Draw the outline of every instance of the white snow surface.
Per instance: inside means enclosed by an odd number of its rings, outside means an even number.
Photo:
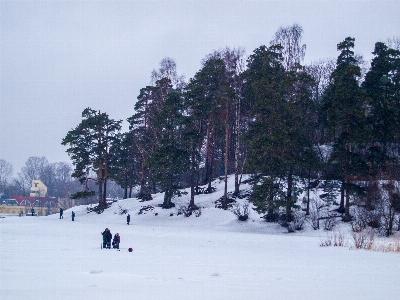
[[[37,299],[164,299],[208,299],[212,300],[225,299],[308,299],[400,299],[400,286],[398,279],[400,268],[400,254],[361,250],[352,250],[347,247],[320,247],[318,243],[328,235],[322,230],[313,231],[309,226],[302,231],[290,234],[281,226],[263,221],[253,209],[247,222],[240,222],[232,212],[215,208],[214,201],[223,194],[223,182],[215,182],[216,192],[212,194],[195,196],[195,203],[202,208],[200,217],[177,215],[178,206],[189,204],[189,194],[173,200],[177,207],[167,210],[155,206],[163,201],[163,194],[154,195],[153,201],[140,202],[136,199],[119,200],[102,214],[87,213],[86,206],[75,207],[64,212],[64,219],[60,219],[58,214],[45,217],[16,217],[6,216],[0,220],[0,300]],[[121,237],[121,250],[101,249],[102,239],[101,233],[107,226],[113,235],[118,232]],[[132,224],[126,225],[126,215],[115,214],[119,205],[129,210]],[[156,209],[138,216],[139,209],[146,205],[153,205]],[[75,221],[71,222],[71,210],[76,213]],[[229,190],[233,190],[233,176],[229,183]],[[349,235],[348,228],[343,225],[341,230]],[[134,252],[127,251],[130,246]],[[249,188],[245,184],[240,188]]]

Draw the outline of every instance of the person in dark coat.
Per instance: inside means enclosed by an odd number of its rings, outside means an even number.
[[[34,216],[35,211],[33,207],[31,209],[31,215]]]
[[[112,236],[112,235],[109,229],[107,227],[103,233],[102,231],[103,239],[103,248],[106,248],[110,249],[111,242]]]
[[[72,221],[74,221],[75,215],[74,211],[73,210],[71,215],[72,217]]]
[[[130,221],[130,214],[128,214],[127,217],[127,225],[129,225]]]
[[[113,242],[112,244],[114,249],[119,249],[120,240],[120,236],[119,233],[116,233],[114,236]]]
[[[64,209],[60,208],[60,219],[63,218],[63,210]]]

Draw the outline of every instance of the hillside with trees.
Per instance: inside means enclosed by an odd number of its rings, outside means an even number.
[[[338,57],[322,59],[303,66],[306,45],[302,44],[302,27],[296,23],[293,26],[279,28],[269,46],[262,45],[246,58],[242,48],[225,48],[206,55],[197,73],[186,82],[177,72],[175,61],[170,58],[162,59],[158,69],[152,72],[150,84],[139,91],[132,116],[128,119],[129,131],[121,132],[121,120],[110,119],[108,115],[89,108],[83,110],[81,123],[67,134],[63,141],[75,167],[72,176],[84,184],[84,191],[76,193],[73,197],[93,195],[95,191],[87,188],[87,181],[96,181],[100,213],[107,205],[105,198],[108,179],[116,182],[125,190],[124,198],[135,196],[143,201],[150,200],[155,192],[164,192],[163,208],[175,207],[173,200],[185,188],[190,188],[189,212],[197,210],[196,194],[213,193],[212,181],[216,178],[227,181],[227,175],[235,174],[235,191],[229,194],[225,184],[225,194],[218,200],[221,208],[226,209],[241,195],[241,174],[251,174],[251,189],[248,194],[249,200],[268,222],[277,222],[289,228],[298,217],[322,220],[334,215],[346,222],[354,222],[361,226],[369,226],[383,230],[386,236],[399,228],[400,200],[399,174],[400,128],[400,52],[396,38],[375,44],[374,56],[367,70],[362,55],[355,54],[356,40],[350,36],[337,43]],[[312,196],[311,191],[318,188],[324,192],[317,197]],[[132,194],[134,187],[139,187],[137,195]]]

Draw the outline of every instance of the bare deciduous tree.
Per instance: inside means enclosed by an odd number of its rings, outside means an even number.
[[[179,89],[183,88],[185,85],[185,80],[183,75],[178,75],[176,68],[176,65],[175,60],[169,57],[164,57],[161,61],[159,65],[159,69],[158,70],[154,69],[153,70],[151,74],[151,85],[155,85],[157,81],[162,79],[164,78],[168,78],[175,87]]]
[[[314,79],[315,83],[313,87],[313,95],[316,102],[320,102],[323,93],[331,81],[331,75],[335,67],[335,60],[331,58],[327,58],[325,59],[321,59],[317,61],[311,63],[310,65],[306,66],[306,72]]]
[[[24,167],[22,167],[20,173],[18,173],[18,177],[16,180],[21,189],[25,194],[30,188],[32,180],[44,180],[42,179],[48,176],[44,176],[48,170],[49,163],[46,157],[29,157],[26,162]],[[45,185],[48,185],[48,182],[44,182]]]
[[[12,165],[8,162],[2,159],[0,159],[0,193],[4,193],[4,191],[10,180],[13,173],[13,169]]]
[[[283,59],[283,65],[287,71],[291,71],[295,69],[296,65],[300,64],[303,60],[305,55],[306,45],[301,43],[302,36],[303,30],[299,24],[295,23],[291,26],[287,27],[280,27],[275,34],[274,38],[270,43],[271,45],[275,45],[279,44],[283,47],[282,51]]]
[[[394,36],[390,38],[389,37],[386,41],[386,44],[388,47],[396,50],[400,50],[400,36]]]

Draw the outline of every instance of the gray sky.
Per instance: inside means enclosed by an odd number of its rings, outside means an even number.
[[[303,41],[307,46],[305,63],[328,57],[337,58],[336,45],[348,36],[355,37],[355,51],[370,60],[375,42],[394,36],[400,36],[400,1],[350,1],[142,1],[0,1],[0,157],[13,164],[15,176],[30,156],[45,156],[50,162],[69,161],[65,147],[60,144],[66,133],[80,122],[83,109],[88,107],[108,113],[111,118],[124,120],[133,114],[133,108],[140,89],[149,84],[151,72],[165,56],[176,60],[178,73],[189,79],[201,68],[201,59],[212,51],[225,47],[244,47],[248,56],[256,48],[263,44],[268,45],[279,26],[289,26],[296,22],[304,28]]]

